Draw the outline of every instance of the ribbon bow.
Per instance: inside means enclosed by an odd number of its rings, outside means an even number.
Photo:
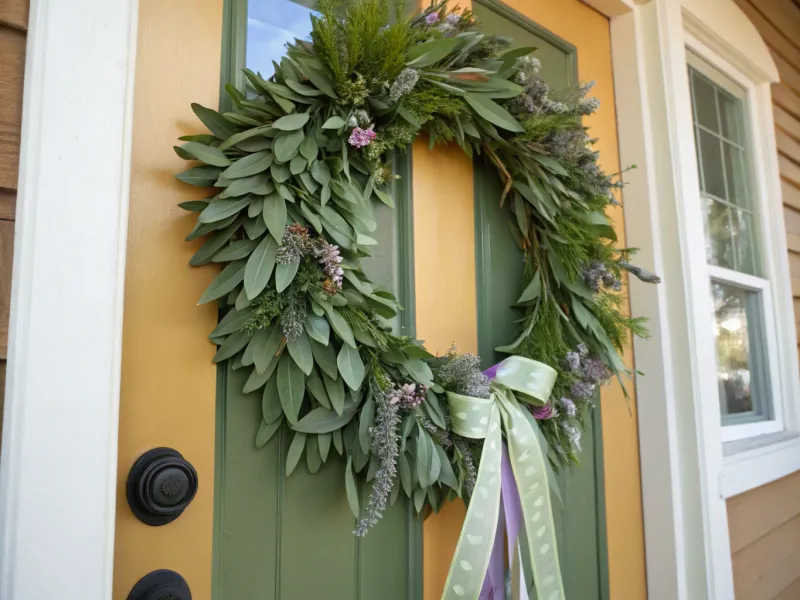
[[[528,598],[523,571],[520,534],[524,528],[530,566],[539,600],[565,600],[557,548],[546,466],[533,419],[519,403],[513,392],[525,394],[543,402],[548,400],[557,375],[555,370],[545,364],[513,355],[486,372],[493,376],[490,399],[476,398],[447,392],[453,430],[460,435],[475,439],[485,439],[476,482],[441,600],[474,600],[491,598],[498,600],[504,597],[503,532],[507,533],[508,557],[515,575],[512,582],[513,598],[523,600]]]

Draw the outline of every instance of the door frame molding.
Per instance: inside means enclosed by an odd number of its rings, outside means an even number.
[[[31,0],[27,41],[18,192],[11,299],[9,348],[0,485],[0,598],[110,598],[112,592],[122,328],[132,141],[133,99],[139,0],[72,0]]]

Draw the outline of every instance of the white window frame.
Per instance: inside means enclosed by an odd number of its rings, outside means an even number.
[[[780,264],[787,252],[786,247],[775,244],[775,219],[770,219],[770,213],[777,210],[782,216],[783,206],[770,199],[770,191],[765,174],[759,167],[769,161],[769,157],[775,155],[775,146],[766,146],[757,115],[768,109],[771,114],[771,101],[766,108],[758,91],[759,82],[745,74],[711,47],[692,34],[690,29],[684,28],[685,48],[721,75],[740,87],[744,93],[743,103],[746,149],[756,228],[755,242],[758,246],[763,277],[757,277],[730,269],[707,264],[705,260],[705,236],[700,240],[686,240],[691,246],[689,255],[698,259],[705,267],[711,280],[732,284],[746,290],[760,292],[763,311],[762,328],[768,365],[771,415],[767,419],[750,423],[722,426],[721,439],[725,443],[782,432],[786,426],[783,417],[785,403],[793,399],[791,386],[785,377],[792,377],[780,366],[787,361],[797,361],[796,344],[781,347],[776,330],[776,316],[794,323],[794,313],[787,315],[775,301],[771,292],[772,286],[781,276],[788,278],[788,273],[781,274]],[[716,381],[717,375],[715,351],[715,369],[700,374]],[[704,204],[699,184],[695,194],[699,207]],[[702,400],[714,403],[718,396]],[[687,51],[687,70],[691,63]],[[697,149],[695,155],[695,168],[698,161]],[[784,225],[781,217],[780,224],[782,234]]]
[[[721,439],[725,443],[784,431],[783,410],[784,399],[781,392],[777,337],[775,332],[774,303],[772,297],[770,282],[765,279],[714,265],[707,265],[710,281],[725,284],[732,284],[739,289],[759,293],[763,312],[762,330],[765,337],[765,344],[769,380],[770,396],[769,417],[762,420],[738,424],[722,424]],[[716,378],[716,370],[712,375]]]

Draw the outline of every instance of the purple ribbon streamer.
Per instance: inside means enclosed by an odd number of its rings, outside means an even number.
[[[502,600],[506,598],[505,589],[505,560],[503,545],[504,539],[507,543],[507,555],[510,561],[514,561],[516,544],[522,528],[522,516],[521,501],[511,465],[507,447],[503,443],[501,470],[501,488],[502,504],[488,569],[479,598],[483,600]],[[520,597],[523,600],[528,598],[523,572],[520,568],[520,579],[519,583]]]
[[[501,477],[501,491],[502,503],[488,568],[479,599],[484,600],[502,600],[506,598],[505,581],[505,559],[503,546],[504,538],[507,543],[507,551],[508,561],[514,561],[516,544],[522,528],[522,516],[521,501],[511,465],[507,447],[504,442],[502,450]],[[519,573],[520,577],[519,587],[520,591],[520,600],[527,600],[528,596],[523,571],[520,567]],[[498,363],[482,372],[491,380],[495,378],[500,364]]]

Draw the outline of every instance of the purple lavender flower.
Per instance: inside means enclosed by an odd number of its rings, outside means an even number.
[[[571,396],[575,398],[587,400],[591,398],[594,392],[595,386],[589,382],[580,380],[574,383],[573,384],[570,391],[571,392]]]
[[[585,343],[584,344],[583,342],[578,345],[577,350],[580,356],[583,357],[587,356],[589,352],[588,347]]]
[[[563,429],[567,437],[570,441],[573,447],[580,451],[581,449],[580,441],[581,439],[581,433],[580,428],[570,425],[563,425]]]
[[[604,264],[598,261],[592,261],[583,271],[582,276],[587,285],[594,291],[597,292],[601,289],[601,283],[603,276],[607,273],[607,269]]]
[[[405,384],[398,388],[394,388],[386,397],[390,404],[397,404],[401,408],[407,410],[413,410],[421,404],[424,399],[427,388],[423,385]]]
[[[351,146],[358,148],[362,148],[370,144],[377,134],[371,129],[363,129],[360,127],[355,127],[351,133],[348,142]]]
[[[331,244],[321,238],[317,238],[316,242],[312,251],[314,256],[323,267],[323,270],[328,279],[323,283],[323,287],[328,295],[334,295],[342,286],[343,274],[343,270],[341,266],[342,259],[339,248],[336,244]]]
[[[452,13],[447,14],[445,18],[446,23],[450,24],[451,25],[455,25],[459,23],[461,19],[461,15],[457,14],[459,13],[452,12]]]
[[[401,419],[397,406],[389,401],[387,397],[376,399],[377,408],[374,427],[371,429],[372,437],[371,453],[379,460],[379,466],[375,474],[368,503],[360,520],[354,534],[360,537],[365,536],[370,528],[378,523],[386,507],[397,473],[397,460],[400,450],[398,431]]]
[[[571,371],[576,372],[580,368],[581,360],[581,356],[579,352],[571,351],[566,354],[565,360]]]
[[[425,20],[426,24],[431,25],[436,24],[440,19],[439,14],[436,12],[432,12],[427,15],[426,14]]]
[[[551,419],[557,416],[557,412],[551,404],[547,404],[543,406],[535,406],[532,410],[532,414],[536,420],[546,420]]]
[[[574,402],[568,398],[564,397],[560,399],[560,403],[564,411],[567,416],[572,417],[576,416],[577,412],[577,408]]]
[[[607,382],[611,378],[612,374],[609,368],[597,357],[593,356],[584,358],[581,365],[581,375],[583,379],[591,383],[600,384]]]

